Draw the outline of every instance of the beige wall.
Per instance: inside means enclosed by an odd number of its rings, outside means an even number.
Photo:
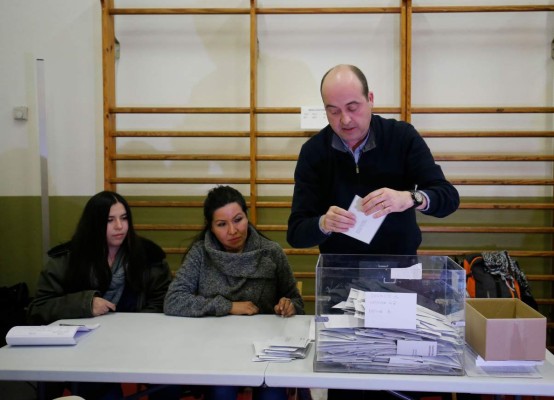
[[[50,194],[56,196],[90,195],[102,188],[102,96],[100,0],[29,0],[0,3],[0,66],[0,196],[39,195],[40,189],[36,111],[36,57],[45,59],[49,181]],[[413,14],[413,105],[460,106],[547,106],[553,104],[553,64],[550,52],[554,22],[554,13]],[[121,45],[121,57],[117,66],[117,101],[123,105],[180,105],[203,106],[248,105],[248,16],[118,16],[116,33]],[[259,79],[258,102],[260,106],[320,105],[318,87],[321,76],[332,64],[355,63],[367,73],[377,106],[398,106],[399,96],[398,15],[375,15],[259,16]],[[413,121],[417,129],[553,130],[552,116],[541,114],[498,115],[414,116]],[[450,141],[427,139],[434,152],[495,151],[553,153],[552,138],[514,140],[490,139],[476,150],[469,139]],[[193,151],[247,151],[243,140],[232,139],[216,141],[167,139],[155,141],[137,138],[120,141],[121,150],[139,152],[153,148],[177,152],[184,147]],[[516,163],[481,163],[469,168],[452,162],[443,165],[448,176],[475,176],[490,175],[552,177],[552,165],[538,162],[523,165]],[[132,116],[118,118],[120,128],[202,129],[207,117],[175,115],[163,117]],[[463,187],[462,195],[516,196],[521,195],[551,195],[551,191],[539,188],[487,187]],[[239,174],[244,165],[218,162],[199,162],[186,169],[185,174]],[[129,162],[122,167],[122,173],[182,175],[183,168],[152,162],[145,168]],[[265,116],[258,120],[260,129],[299,129],[298,115],[285,117]],[[249,1],[172,1],[156,2],[155,6],[204,6],[248,7]],[[261,151],[280,153],[295,152],[303,140],[261,140]],[[244,129],[248,122],[245,116],[211,116],[211,123],[226,129]],[[301,5],[336,6],[337,1],[258,1],[260,7]],[[160,186],[156,191],[167,194],[204,194],[207,187],[168,188]],[[479,1],[458,1],[458,4],[553,4],[552,0],[536,1]],[[30,107],[29,122],[13,121],[11,110],[21,104]],[[291,186],[262,189],[261,195],[291,194]],[[153,5],[152,1],[115,1],[120,7]],[[127,194],[150,194],[151,188],[122,187]],[[294,164],[279,163],[280,175],[291,176]],[[374,2],[370,5],[398,6],[398,0]],[[413,6],[441,4],[445,2],[419,0]],[[367,1],[340,2],[344,6],[368,5]],[[273,166],[268,163],[265,174],[275,174]]]

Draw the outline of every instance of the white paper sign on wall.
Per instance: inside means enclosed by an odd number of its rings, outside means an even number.
[[[301,106],[301,122],[300,120],[301,129],[306,130],[320,130],[325,127],[328,123],[324,107],[320,106]]]

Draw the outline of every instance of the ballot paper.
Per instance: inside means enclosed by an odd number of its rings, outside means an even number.
[[[369,215],[365,215],[361,210],[361,202],[362,198],[356,195],[353,200],[348,210],[354,214],[356,218],[356,224],[346,232],[344,234],[369,244],[378,230],[386,216],[386,215],[377,218],[373,218],[373,214]]]
[[[100,324],[79,325],[63,324],[57,325],[35,326],[16,326],[11,328],[6,335],[6,343],[11,346],[33,346],[56,345],[75,345],[84,335],[100,326]]]
[[[465,369],[466,375],[474,377],[487,377],[510,378],[542,378],[542,375],[538,367],[544,364],[544,361],[526,361],[522,360],[518,361],[514,360],[500,361],[487,361],[483,359],[470,348],[467,348],[465,354]]]
[[[254,341],[254,350],[255,354],[252,360],[256,362],[262,361],[281,362],[288,362],[297,359],[301,359],[305,358],[309,350],[311,340],[307,338],[279,337],[275,337],[264,341]]]
[[[488,361],[484,359],[479,355],[477,355],[475,362],[476,365],[482,367],[519,367],[526,366],[524,367],[543,365],[545,360],[504,360],[498,361],[496,360],[492,361]]]
[[[401,279],[422,280],[422,263],[418,263],[406,268],[391,268],[390,271],[391,275],[391,279]]]
[[[452,324],[446,316],[415,303],[415,299],[410,299],[410,303],[414,306],[410,312],[415,320],[413,329],[379,326],[367,327],[362,305],[366,302],[369,293],[351,288],[347,300],[336,304],[334,310],[343,310],[345,314],[331,314],[321,316],[316,336],[317,345],[315,369],[328,363],[331,367],[342,364],[355,371],[373,373],[409,373],[457,375],[463,373],[463,357],[464,341],[460,328]],[[409,317],[405,315],[402,317],[390,317],[393,319]],[[409,293],[395,293],[404,295]]]

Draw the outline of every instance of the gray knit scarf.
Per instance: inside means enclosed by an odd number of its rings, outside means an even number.
[[[125,270],[126,258],[123,254],[123,252],[118,252],[114,261],[112,265],[112,277],[109,288],[104,294],[103,298],[115,304],[117,304],[123,292],[125,285]]]

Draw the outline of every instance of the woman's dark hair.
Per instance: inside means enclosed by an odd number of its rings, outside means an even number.
[[[195,242],[199,241],[204,239],[207,232],[210,231],[213,220],[213,217],[216,210],[231,203],[238,203],[242,210],[247,216],[247,210],[248,210],[245,199],[239,191],[230,186],[225,186],[219,185],[209,191],[205,200],[203,208],[204,218],[204,226],[201,232],[193,238],[191,245],[188,248],[183,257],[184,260],[189,250]]]
[[[216,210],[226,205],[234,202],[238,203],[244,213],[247,214],[247,207],[246,202],[242,194],[237,190],[229,186],[217,186],[209,191],[207,197],[204,202],[204,208],[203,208],[205,223],[204,231],[209,230],[213,221],[213,216]]]
[[[68,272],[66,278],[67,287],[69,292],[85,290],[98,290],[103,293],[107,290],[111,281],[111,269],[108,263],[108,248],[106,234],[109,214],[111,207],[118,202],[123,205],[127,214],[128,228],[126,237],[120,248],[127,260],[125,273],[127,282],[137,291],[143,288],[143,277],[146,270],[146,258],[143,249],[135,232],[130,208],[126,200],[116,192],[102,191],[89,199],[85,206],[71,241]]]

